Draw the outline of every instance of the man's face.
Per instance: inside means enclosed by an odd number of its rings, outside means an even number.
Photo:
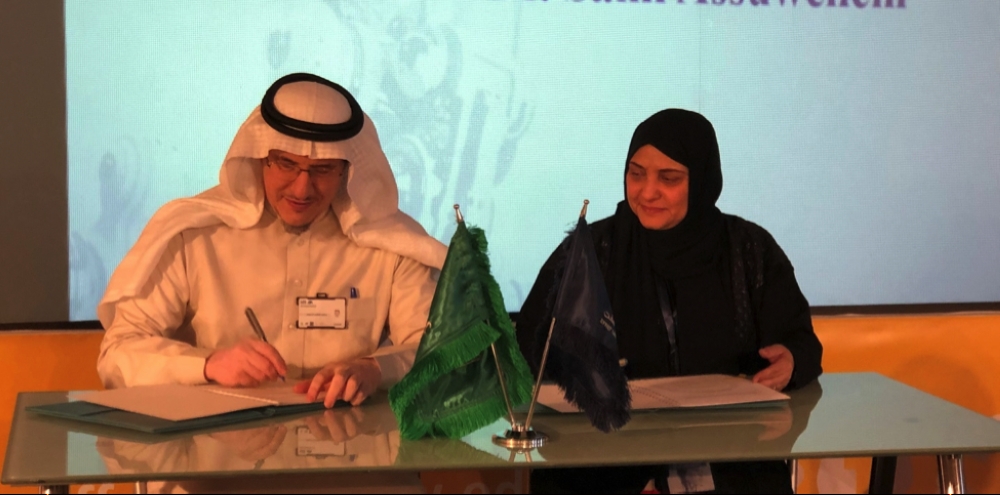
[[[266,198],[282,220],[289,226],[298,227],[308,225],[326,211],[340,189],[348,162],[340,159],[314,159],[279,150],[271,150],[264,163],[263,172],[263,179]]]
[[[651,145],[645,145],[638,149],[629,162],[626,174],[626,194],[629,205],[645,228],[653,230],[666,230],[677,226],[686,216],[688,209],[689,171],[687,167],[675,161]]]

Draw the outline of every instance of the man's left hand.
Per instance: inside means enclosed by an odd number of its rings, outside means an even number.
[[[794,359],[792,354],[788,348],[779,344],[763,347],[759,351],[760,356],[766,359],[770,362],[769,366],[755,375],[752,381],[763,385],[778,391],[783,390],[790,382],[794,368]]]
[[[310,380],[305,380],[297,384],[294,389],[297,393],[306,393],[308,401],[315,401],[321,392],[325,391],[324,406],[331,409],[337,400],[347,401],[356,406],[360,404],[369,396],[375,392],[382,379],[381,369],[375,360],[370,358],[364,358],[345,363],[330,363],[322,369]]]
[[[303,418],[310,432],[316,440],[325,441],[331,441],[338,444],[346,442],[360,435],[370,433],[362,430],[366,415],[363,408],[352,408],[348,409],[325,410],[323,415],[313,415]]]

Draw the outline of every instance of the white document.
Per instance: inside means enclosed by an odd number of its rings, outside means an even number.
[[[629,386],[632,397],[632,410],[734,406],[742,404],[749,404],[787,401],[790,397],[762,385],[752,383],[749,379],[718,374],[631,380]],[[564,393],[556,384],[547,384],[540,387],[538,402],[557,411],[567,413],[579,412],[578,408],[565,400]]]
[[[271,382],[255,388],[230,388],[214,385],[189,386],[173,384],[133,387],[86,393],[80,396],[78,400],[173,421],[181,421],[237,411],[268,406],[307,404],[306,395],[293,392],[293,385],[279,382]]]
[[[250,388],[238,388],[224,387],[220,385],[203,385],[198,387],[209,391],[218,394],[244,398],[256,399],[270,405],[285,405],[304,404],[309,403],[304,393],[296,393],[293,389],[295,384],[288,384],[280,382],[267,382],[256,387]],[[319,400],[321,400],[325,393],[319,393]]]

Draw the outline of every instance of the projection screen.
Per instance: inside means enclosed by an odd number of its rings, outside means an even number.
[[[584,199],[590,199],[590,221],[610,215],[623,197],[623,171],[629,139],[636,124],[659,109],[675,107],[700,111],[714,123],[720,143],[725,184],[719,208],[765,226],[789,255],[805,295],[814,307],[1000,301],[1000,4],[992,0],[675,0],[653,1],[536,0],[326,1],[175,0],[154,2],[69,0],[65,1],[71,320],[91,319],[109,276],[157,207],[174,198],[195,194],[216,184],[221,162],[237,129],[274,79],[292,72],[313,72],[342,84],[354,94],[375,123],[400,188],[400,207],[446,244],[455,229],[452,204],[460,204],[468,222],[486,229],[494,273],[510,311],[518,311],[543,261],[572,226]]]

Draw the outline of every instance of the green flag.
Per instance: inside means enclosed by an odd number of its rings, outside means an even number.
[[[402,438],[417,439],[428,435],[458,438],[492,423],[507,413],[496,364],[490,346],[495,345],[512,406],[524,404],[531,399],[533,380],[526,362],[517,345],[513,325],[506,310],[498,284],[492,277],[486,252],[487,242],[482,230],[459,222],[457,231],[452,238],[432,302],[427,329],[420,343],[412,369],[389,393],[390,402],[399,424]]]

